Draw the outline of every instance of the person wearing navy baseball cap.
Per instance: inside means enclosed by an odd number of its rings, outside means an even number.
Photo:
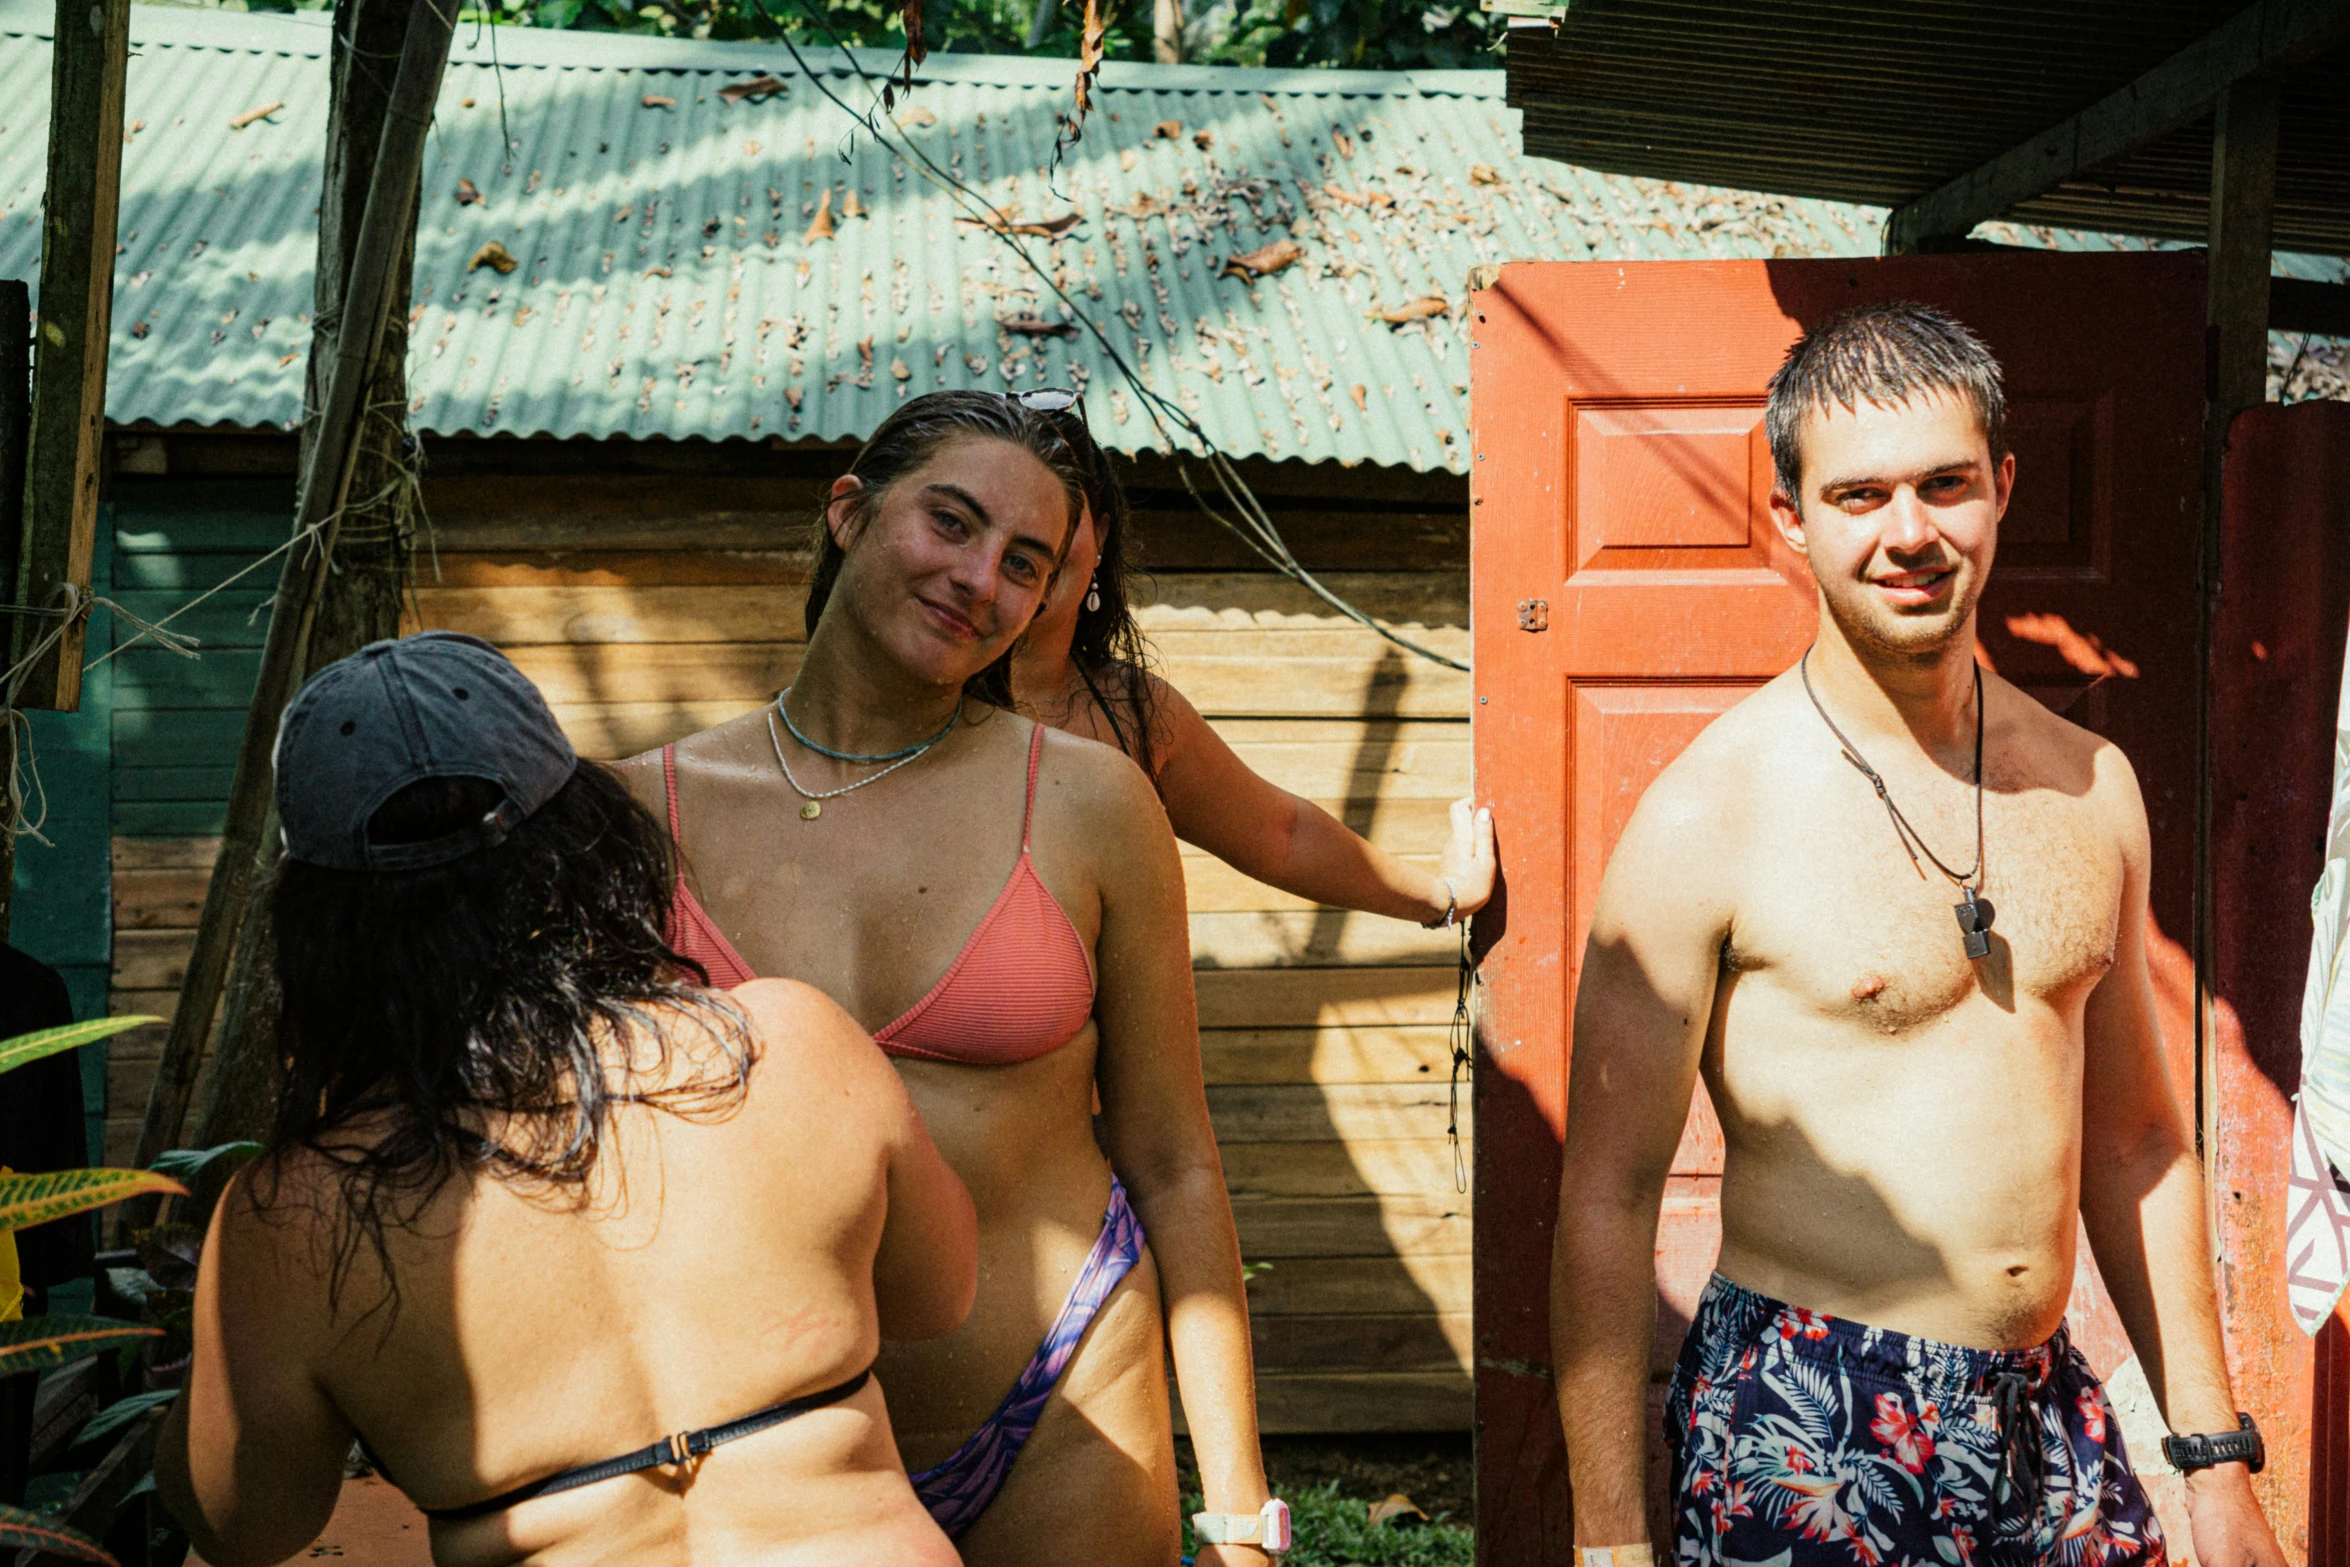
[[[730,1558],[792,1564],[958,1561],[907,1481],[872,1366],[881,1338],[930,1338],[959,1326],[976,1291],[976,1230],[968,1193],[934,1148],[891,1064],[838,1006],[807,985],[765,979],[721,995],[662,936],[679,872],[669,833],[603,766],[579,758],[537,688],[488,642],[433,631],[373,644],[316,674],[286,708],[274,759],[284,854],[269,890],[280,1078],[271,1142],[217,1203],[197,1285],[192,1362],[157,1449],[158,1489],[204,1559],[224,1567],[282,1561],[311,1545],[334,1511],[352,1441],[428,1515],[436,1560],[687,1561],[697,1540],[731,1539]]]

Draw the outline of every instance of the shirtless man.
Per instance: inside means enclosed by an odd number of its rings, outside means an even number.
[[[2162,1563],[2165,1548],[2101,1387],[2064,1332],[2078,1216],[2173,1432],[2228,1438],[2180,1467],[2247,1449],[2225,1374],[2196,1150],[2166,1074],[2146,955],[2149,830],[2127,758],[1975,663],[1976,611],[2014,479],[1997,362],[1965,327],[1928,307],[1898,304],[1847,311],[1802,339],[1772,383],[1767,423],[1778,479],[1772,515],[1819,585],[1818,633],[1807,658],[1711,725],[1645,794],[1606,869],[1580,978],[1553,1280],[1554,1365],[1585,1567],[1648,1562],[1643,1460],[1659,1202],[1699,1071],[1725,1131],[1721,1253],[1667,1395],[1675,1561],[1682,1567]],[[2241,1458],[2190,1468],[2193,1545],[2203,1567],[2283,1567]]]

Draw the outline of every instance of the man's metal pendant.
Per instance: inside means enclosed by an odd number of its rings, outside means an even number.
[[[1987,958],[1990,952],[1989,933],[1995,918],[1995,908],[1989,900],[1981,898],[1972,887],[1961,887],[1965,900],[1953,907],[1963,938],[1965,951],[1970,962]]]

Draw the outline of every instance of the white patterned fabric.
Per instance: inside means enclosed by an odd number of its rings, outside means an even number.
[[[2288,1291],[2292,1312],[2306,1334],[2315,1334],[2332,1312],[2350,1278],[2350,1190],[2337,1173],[2350,1169],[2350,979],[2344,960],[2350,957],[2350,661],[2346,661],[2338,714],[2325,863],[2312,894],[2312,950],[2301,1015],[2302,1080],[2296,1106],[2287,1225]]]

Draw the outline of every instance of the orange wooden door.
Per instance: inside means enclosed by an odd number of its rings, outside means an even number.
[[[1575,979],[1599,874],[1643,788],[1712,717],[1797,660],[1816,620],[1811,583],[1769,524],[1770,461],[1760,424],[1767,380],[1802,329],[1851,304],[1910,297],[1948,307],[1987,338],[2006,366],[2019,478],[1981,618],[1981,656],[2001,673],[2125,748],[2144,782],[2154,838],[2154,942],[2168,1044],[2181,1093],[2194,1102],[2191,932],[2197,691],[2195,557],[2201,503],[2202,271],[2193,256],[2006,254],[1869,261],[1512,264],[1474,296],[1472,555],[1477,789],[1495,808],[1507,891],[1477,923],[1486,981],[1479,1026],[1475,1283],[1479,1559],[1512,1567],[1569,1560],[1570,1505],[1549,1376],[1547,1285]],[[1718,1241],[1719,1134],[1700,1088],[1664,1203],[1655,1375],[1667,1371]],[[2101,1371],[2127,1353],[2102,1289],[2086,1277],[2075,1298],[2075,1331]]]

